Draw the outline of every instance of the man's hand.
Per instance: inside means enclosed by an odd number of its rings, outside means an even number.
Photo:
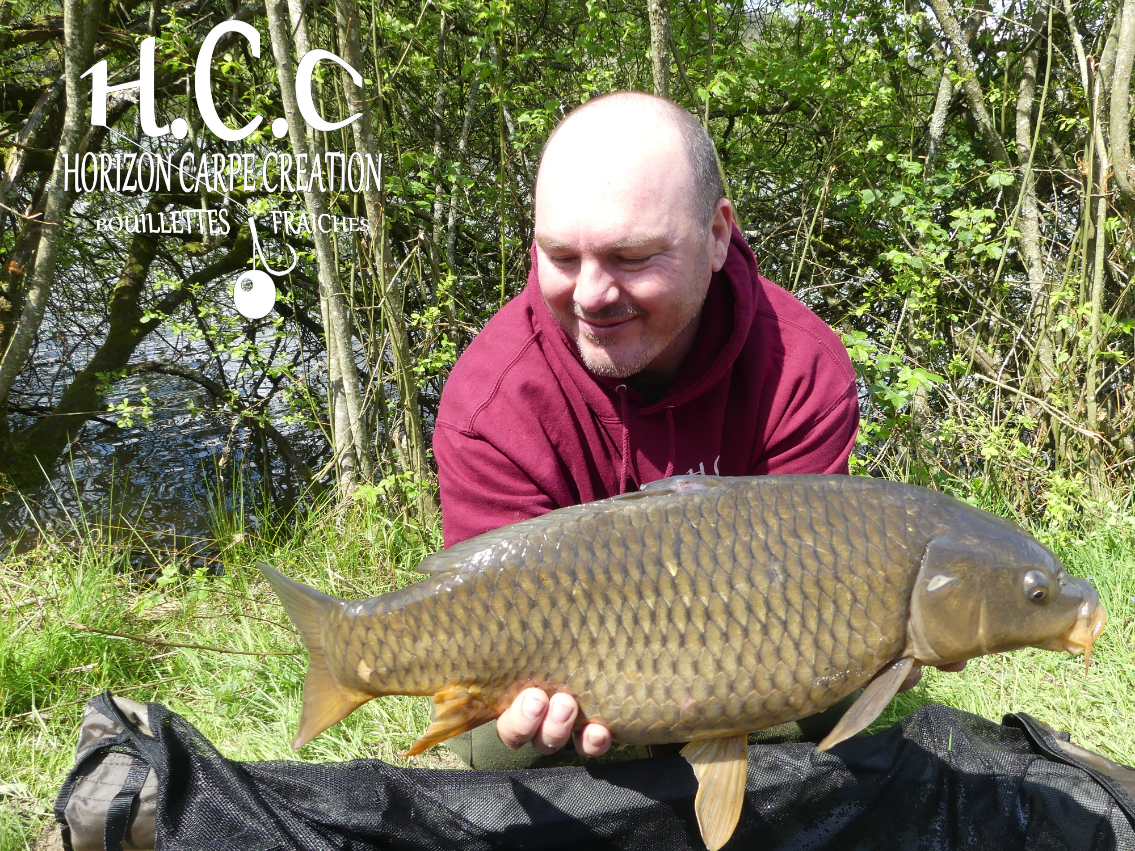
[[[497,720],[497,735],[506,746],[516,749],[529,740],[540,754],[550,754],[564,746],[572,735],[572,729],[578,713],[578,706],[574,697],[565,693],[556,693],[550,700],[544,690],[533,687],[522,691],[507,710]],[[576,736],[575,749],[585,756],[600,756],[609,749],[612,739],[610,731],[600,724],[589,723]]]
[[[900,687],[898,692],[902,692],[912,688],[920,682],[922,675],[922,666],[916,666],[908,675]],[[944,672],[961,672],[965,667],[967,662],[963,661],[962,662],[952,663],[935,667]]]

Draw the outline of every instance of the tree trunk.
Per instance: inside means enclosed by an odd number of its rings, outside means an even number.
[[[923,172],[924,181],[932,174],[933,164],[945,135],[948,114],[955,92],[948,56],[940,45],[932,27],[923,19],[919,25],[919,33],[940,68],[939,84],[927,132],[927,151]],[[963,39],[967,46],[972,40],[984,17],[976,11],[967,21],[963,29]]]
[[[961,78],[961,86],[982,139],[993,157],[1008,167],[1011,161],[989,113],[970,49],[959,24],[946,0],[928,0],[949,43]]]
[[[425,443],[419,410],[419,397],[417,380],[414,374],[409,340],[401,310],[401,299],[394,298],[391,282],[386,281],[387,236],[384,218],[385,205],[381,186],[372,186],[368,183],[364,191],[371,245],[378,250],[373,266],[379,278],[383,322],[391,335],[391,348],[402,411],[402,424],[406,438],[409,471],[421,482],[429,475]],[[336,19],[339,43],[345,61],[357,70],[364,68],[359,34],[357,6],[353,0],[336,0]],[[365,156],[376,157],[374,134],[370,119],[370,110],[359,89],[344,71],[344,88],[350,113],[361,113],[361,117],[351,125],[355,150]]]
[[[43,229],[42,218],[43,213],[42,190],[49,175],[45,174],[41,176],[39,196],[27,210],[28,215],[34,215],[35,219],[26,222],[14,235],[14,246],[0,270],[0,351],[6,350],[17,327],[23,310],[25,293],[25,279],[29,268],[34,267],[35,252],[39,244]]]
[[[326,303],[325,330],[330,362],[334,357],[338,362],[338,380],[332,380],[329,392],[342,400],[347,413],[346,423],[333,418],[333,439],[342,493],[349,493],[364,478],[369,478],[371,474],[358,372],[354,357],[349,306],[339,280],[335,255],[330,236],[317,227],[312,232],[321,297]],[[306,153],[310,159],[316,153],[308,143],[296,96],[289,19],[283,0],[272,0],[267,5],[271,43],[293,154]],[[311,186],[303,192],[308,215],[316,222],[329,213],[326,197],[317,187]]]
[[[1045,399],[1055,380],[1055,357],[1051,331],[1047,322],[1052,286],[1048,283],[1041,247],[1041,224],[1035,185],[1035,172],[1033,167],[1035,130],[1032,117],[1034,109],[1039,58],[1039,45],[1036,41],[1023,57],[1016,109],[1015,127],[1020,193],[1020,232],[1019,245],[1033,299],[1030,313],[1033,326],[1037,331],[1036,357],[1039,368],[1039,381],[1032,394]],[[1050,18],[1043,3],[1034,14],[1031,26],[1034,33],[1046,32],[1051,40],[1051,27],[1045,25]],[[1044,119],[1038,116],[1037,123]]]
[[[12,186],[22,174],[29,152],[27,148],[43,147],[48,135],[46,128],[57,120],[60,96],[64,93],[64,82],[62,78],[57,83],[43,93],[15,141],[20,147],[14,147],[7,161],[3,180],[0,184],[0,202],[7,202],[8,194]]]
[[[353,434],[342,375],[343,371],[339,356],[339,347],[331,344],[331,338],[326,332],[324,338],[327,345],[328,379],[328,393],[327,404],[333,447],[344,445],[338,436]],[[311,46],[306,23],[303,0],[288,0],[288,9],[297,56],[302,57],[311,50]],[[305,127],[308,147],[317,156],[322,156],[324,148],[321,135],[312,128]],[[321,296],[319,302],[323,327],[329,330],[332,324],[329,319],[327,300]],[[322,82],[313,79],[313,87],[318,93],[318,98],[322,100]],[[340,481],[347,488],[346,480],[341,474]]]
[[[434,188],[434,201],[432,207],[432,237],[430,249],[433,255],[435,266],[440,266],[441,259],[438,253],[443,241],[442,226],[444,208],[442,176],[443,168],[443,152],[442,141],[443,135],[445,95],[444,53],[446,33],[448,24],[446,13],[442,11],[440,17],[437,56],[437,82],[434,101],[434,126],[433,147],[435,181]],[[338,2],[336,7],[340,43],[344,42],[344,35],[349,35],[343,31],[343,19],[338,7],[349,4],[353,13],[358,14],[353,3]]]
[[[457,231],[457,207],[459,187],[455,184],[451,194],[447,220],[447,227],[445,247],[446,251],[446,260],[450,273],[456,273],[457,267],[456,251]],[[457,156],[459,164],[464,164],[480,81],[479,73],[473,72],[467,104],[458,145]]]
[[[943,62],[943,68],[927,133],[927,150],[924,163],[923,176],[924,180],[928,179],[933,171],[933,164],[945,134],[947,116],[954,92],[951,76],[951,71]]]
[[[101,0],[66,0],[64,11],[64,55],[66,98],[64,125],[45,204],[42,230],[19,321],[0,359],[0,411],[6,412],[10,391],[29,354],[32,342],[40,326],[55,279],[56,261],[68,206],[64,178],[64,168],[68,158],[79,153],[83,140],[85,109],[84,86],[81,76],[90,64],[95,34],[100,24]]]
[[[670,33],[669,8],[668,0],[648,0],[648,10],[651,38],[651,48],[654,94],[660,97],[670,98],[669,74],[670,70],[670,55],[669,51]]]
[[[1111,156],[1116,184],[1128,202],[1135,202],[1135,172],[1132,168],[1130,148],[1130,114],[1129,105],[1133,60],[1135,56],[1135,0],[1124,0],[1118,34],[1114,73],[1111,83],[1110,116],[1110,135]]]
[[[1091,432],[1100,433],[1098,398],[1103,295],[1106,278],[1105,260],[1107,252],[1108,235],[1106,226],[1108,203],[1107,183],[1111,165],[1102,130],[1103,92],[1105,78],[1102,67],[1093,82],[1092,123],[1092,141],[1096,156],[1095,192],[1089,195],[1088,216],[1094,215],[1094,233],[1091,242],[1091,267],[1084,270],[1088,276],[1088,333],[1083,396],[1086,425]],[[1095,462],[1098,458],[1095,446],[1091,442],[1086,447],[1089,460],[1090,480],[1093,492],[1097,492],[1101,482],[1100,471]],[[1086,186],[1093,187],[1093,182],[1087,181]]]

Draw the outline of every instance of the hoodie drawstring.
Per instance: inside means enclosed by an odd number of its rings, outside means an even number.
[[[622,434],[619,494],[625,493],[630,466],[629,401],[627,394],[627,385],[621,383],[616,389],[620,399]],[[670,478],[674,473],[676,457],[676,436],[674,422],[674,409],[672,405],[665,409],[668,437],[668,459],[666,468],[663,478]]]
[[[673,406],[665,408],[668,431],[668,463],[663,478],[669,478],[674,474],[675,454],[675,432],[673,414]]]
[[[623,429],[621,453],[621,463],[619,489],[619,494],[626,493],[626,484],[629,465],[629,403],[627,395],[627,387],[624,383],[615,388],[621,399],[621,422]]]

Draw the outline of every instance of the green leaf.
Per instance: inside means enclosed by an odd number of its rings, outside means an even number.
[[[1015,182],[1015,177],[1012,173],[1005,171],[998,171],[991,174],[987,179],[987,184],[990,188],[997,189],[995,188],[1011,185]]]

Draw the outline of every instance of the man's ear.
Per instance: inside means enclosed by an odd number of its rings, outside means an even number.
[[[712,269],[715,273],[722,268],[726,259],[731,239],[733,224],[733,211],[731,203],[728,199],[722,198],[718,202],[710,224],[710,232],[714,241],[712,253]]]

